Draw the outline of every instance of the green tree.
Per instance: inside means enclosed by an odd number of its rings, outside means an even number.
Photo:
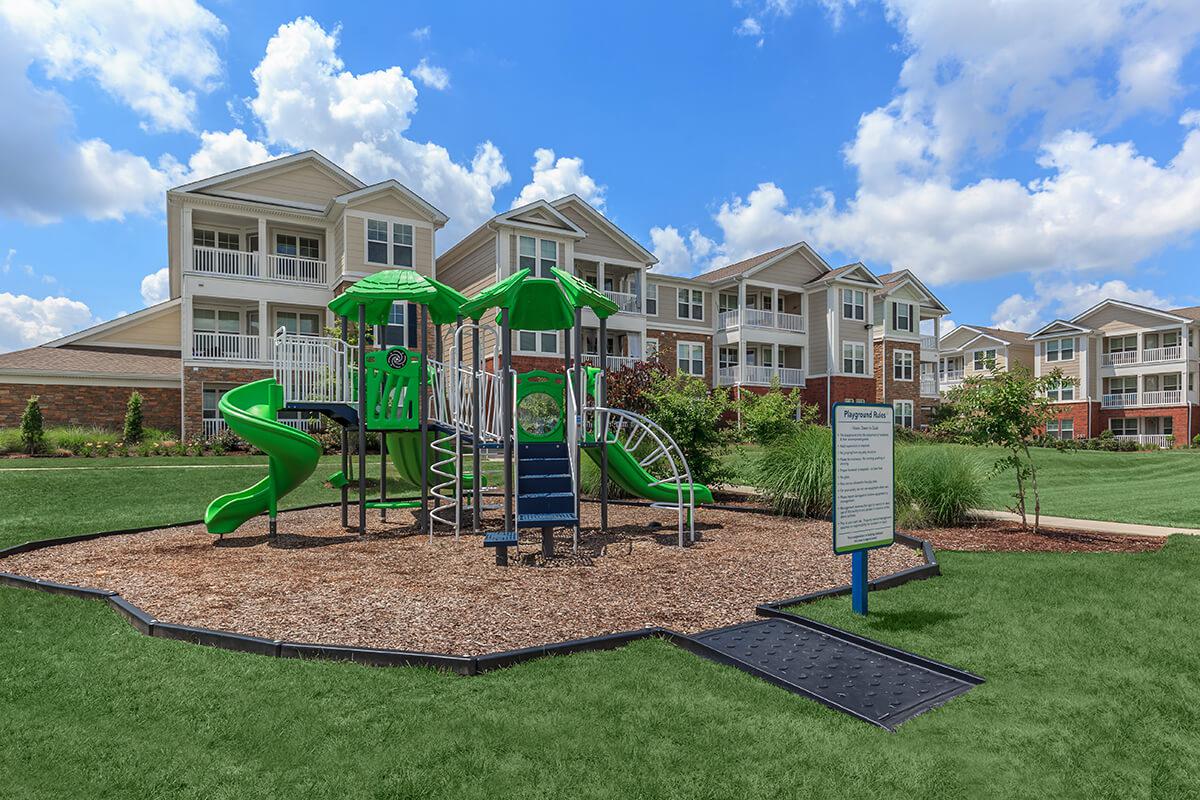
[[[768,391],[761,394],[748,391],[742,394],[734,404],[739,414],[739,424],[744,434],[751,440],[761,445],[765,445],[794,429],[798,421],[804,425],[814,423],[819,413],[819,407],[815,405],[804,406],[801,400],[801,391],[797,388],[787,392],[782,391],[778,377],[773,377]]]
[[[732,404],[725,390],[710,391],[703,380],[681,373],[660,375],[645,391],[648,401],[648,416],[664,428],[682,450],[694,482],[713,484],[727,481],[730,473],[720,457],[726,443],[722,419],[731,410]]]
[[[127,444],[138,444],[144,439],[143,418],[143,399],[139,392],[135,391],[129,396],[124,420],[123,440]]]
[[[44,452],[46,448],[43,416],[40,408],[39,397],[35,395],[29,398],[21,419],[21,441],[24,452],[32,455]]]
[[[992,367],[988,374],[972,376],[948,393],[947,401],[953,405],[956,414],[940,423],[939,429],[961,442],[979,446],[997,446],[1006,449],[1006,455],[995,462],[994,468],[997,473],[1012,469],[1016,476],[1015,511],[1020,515],[1023,527],[1028,527],[1027,510],[1027,492],[1032,492],[1034,521],[1033,530],[1037,532],[1040,525],[1040,496],[1036,464],[1031,454],[1031,448],[1056,412],[1046,394],[1049,389],[1074,383],[1074,379],[1064,377],[1060,369],[1037,378],[1024,365],[1015,365],[1006,371]]]

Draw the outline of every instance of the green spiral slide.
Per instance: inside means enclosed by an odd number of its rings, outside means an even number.
[[[608,478],[630,494],[659,503],[678,503],[679,491],[675,483],[659,483],[624,446],[614,440],[608,443]],[[713,497],[709,487],[700,483],[686,484],[682,485],[685,502],[694,492],[694,503],[713,504]],[[583,450],[599,467],[601,459],[600,449],[596,447],[588,447]],[[690,485],[692,492],[688,491]]]
[[[305,481],[314,472],[322,452],[321,445],[306,433],[278,422],[277,413],[284,406],[282,386],[269,378],[242,385],[227,392],[219,400],[219,409],[228,426],[239,436],[268,455],[268,475],[249,488],[218,497],[206,508],[205,523],[210,534],[230,534],[247,520],[265,511],[275,514],[278,501]]]

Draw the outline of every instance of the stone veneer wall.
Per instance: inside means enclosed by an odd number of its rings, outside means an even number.
[[[123,429],[127,401],[132,392],[137,391],[143,396],[143,417],[145,426],[175,431],[179,429],[180,413],[180,392],[178,388],[48,384],[30,384],[2,383],[0,387],[0,427],[18,427],[29,396],[38,395],[45,425],[93,425],[115,430]]]
[[[881,340],[874,343],[875,392],[874,401],[891,405],[897,400],[907,400],[913,402],[914,416],[914,427],[918,428],[928,424],[928,414],[923,410],[922,405],[931,406],[939,402],[932,398],[922,398],[920,394],[920,359],[919,344]],[[913,356],[913,380],[909,381],[895,380],[892,359],[895,351],[910,351]]]

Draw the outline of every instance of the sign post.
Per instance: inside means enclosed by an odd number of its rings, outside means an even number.
[[[833,547],[835,555],[852,554],[852,602],[854,612],[867,614],[868,553],[871,548],[890,546],[894,540],[895,516],[894,465],[894,408],[884,404],[839,403],[834,405],[831,417],[833,436]]]

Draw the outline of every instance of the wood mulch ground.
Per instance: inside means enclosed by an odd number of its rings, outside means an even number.
[[[936,550],[982,551],[993,552],[1059,552],[1063,553],[1100,552],[1118,553],[1156,551],[1165,545],[1166,539],[1162,537],[1148,537],[1053,529],[1042,529],[1036,534],[1022,528],[1015,522],[989,520],[958,528],[936,528],[913,531],[913,535],[930,541]]]
[[[555,540],[560,557],[542,563],[536,530],[527,532],[518,565],[505,569],[495,567],[493,552],[481,547],[481,537],[440,535],[432,543],[412,527],[412,515],[396,511],[386,525],[371,511],[368,534],[360,538],[342,530],[336,507],[282,513],[277,541],[267,541],[265,518],[256,519],[219,543],[199,525],[111,537],[53,547],[0,559],[0,570],[67,583],[115,590],[160,620],[287,640],[471,655],[655,626],[693,632],[753,619],[755,605],[848,583],[850,560],[832,555],[829,522],[714,510],[699,511],[697,528],[704,540],[684,551],[675,547],[675,513],[646,507],[612,506],[608,535],[586,529],[579,556],[571,556],[569,533]],[[873,577],[923,564],[920,553],[899,545],[873,552],[870,564]],[[598,505],[583,504],[585,529],[598,525]]]

